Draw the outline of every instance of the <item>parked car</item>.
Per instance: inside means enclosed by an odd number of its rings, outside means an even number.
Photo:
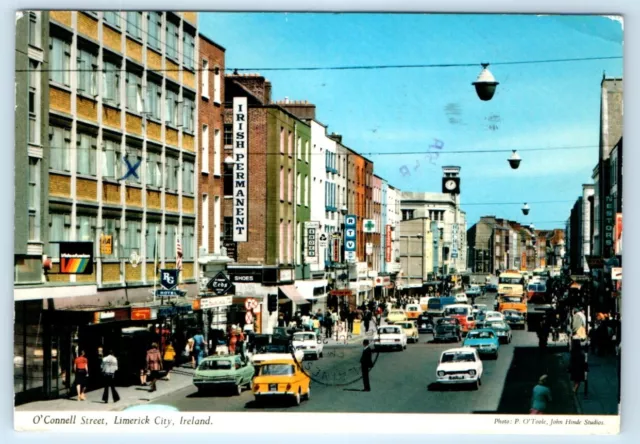
[[[394,324],[402,328],[406,336],[408,341],[415,343],[419,342],[419,333],[418,329],[413,321],[405,321],[407,322],[402,322]]]
[[[256,402],[260,403],[264,402],[267,398],[284,397],[290,398],[295,405],[300,405],[302,399],[310,399],[310,377],[291,358],[271,361],[260,366],[258,374],[253,381],[253,390]]]
[[[323,345],[322,341],[318,341],[318,338],[315,332],[297,332],[293,334],[292,346],[297,351],[302,351],[305,358],[308,357],[319,359],[323,356]]]
[[[239,355],[228,355],[226,356],[211,356],[204,359],[196,369],[193,378],[193,383],[197,388],[199,392],[207,390],[233,389],[235,394],[241,395],[243,387],[249,387],[254,374],[254,366],[247,360],[242,359]]]
[[[402,328],[397,325],[387,325],[385,326],[378,327],[374,342],[374,349],[395,348],[402,350],[406,349],[407,341],[407,337]]]
[[[515,310],[505,310],[503,313],[505,321],[508,324],[513,328],[518,328],[525,329],[525,319],[523,315],[519,312]]]
[[[469,332],[463,343],[463,347],[468,347],[476,349],[480,355],[490,355],[497,359],[498,357],[500,344],[497,334],[491,329],[484,328],[478,329]]]
[[[437,380],[438,384],[472,384],[475,390],[479,389],[483,372],[483,363],[475,349],[463,347],[447,350],[441,355],[436,372]]]
[[[420,315],[417,321],[417,326],[419,333],[433,333],[434,329],[434,322],[432,316],[424,313]]]

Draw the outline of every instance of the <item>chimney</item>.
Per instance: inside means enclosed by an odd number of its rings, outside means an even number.
[[[259,74],[251,73],[233,76],[233,80],[248,90],[260,100],[264,103],[268,103],[268,96],[270,96],[270,90],[271,84],[264,77]]]
[[[342,143],[342,136],[338,134],[332,133],[328,136],[331,140],[333,140],[338,143]]]
[[[268,104],[272,103],[272,85],[270,81],[266,80],[265,82],[265,86],[264,99],[265,103]]]
[[[316,106],[312,104],[305,100],[295,100],[291,101],[288,97],[285,97],[284,101],[279,104],[289,112],[297,117],[302,120],[306,120],[315,119],[316,113]]]
[[[288,104],[289,103],[289,99],[290,98],[286,97],[284,99],[284,104]]]

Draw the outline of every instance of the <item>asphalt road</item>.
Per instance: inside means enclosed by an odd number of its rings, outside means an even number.
[[[467,413],[496,412],[500,405],[506,378],[512,363],[515,347],[533,347],[538,344],[535,335],[524,330],[514,330],[512,344],[501,345],[499,358],[495,360],[485,360],[482,384],[478,392],[469,387],[440,388],[435,383],[435,373],[440,354],[445,350],[459,346],[459,343],[445,344],[433,344],[431,335],[423,334],[418,344],[409,344],[405,351],[380,352],[370,374],[372,391],[363,393],[359,364],[361,345],[338,345],[325,348],[323,359],[305,364],[305,368],[313,377],[311,385],[311,399],[296,407],[279,402],[259,407],[265,411],[345,412],[442,413]],[[193,386],[158,399],[153,403],[171,405],[182,411],[250,411],[257,408],[250,390],[245,390],[240,397],[229,394],[199,395]],[[493,295],[477,299],[475,303],[493,304]]]

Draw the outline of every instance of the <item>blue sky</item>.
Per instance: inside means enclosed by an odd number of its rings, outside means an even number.
[[[344,144],[362,153],[417,152],[409,155],[367,155],[375,164],[375,172],[403,191],[440,191],[442,165],[461,165],[461,205],[467,213],[469,227],[483,215],[496,215],[545,228],[562,227],[583,183],[591,183],[591,174],[598,158],[600,87],[602,76],[622,77],[622,59],[560,63],[489,66],[500,85],[492,102],[479,101],[471,84],[482,69],[479,63],[623,55],[622,24],[606,17],[590,16],[366,14],[201,13],[200,31],[226,48],[226,67],[248,68],[414,64],[477,63],[474,67],[328,71],[261,71],[273,84],[273,99],[307,100],[317,105],[317,118],[332,131],[343,135]],[[456,154],[447,152],[560,147],[586,146],[590,148],[544,152],[519,152],[524,161],[518,170],[511,170],[506,160],[510,153],[478,153]],[[530,204],[532,211],[526,218],[520,211],[521,205],[470,205],[488,202],[519,202],[562,201],[557,203]],[[424,154],[437,138],[445,144],[435,165],[429,164]],[[462,122],[452,125],[449,117],[458,118]],[[457,109],[457,116],[449,115],[446,110]]]

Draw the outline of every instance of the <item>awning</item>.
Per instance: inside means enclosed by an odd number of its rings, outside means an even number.
[[[289,299],[297,305],[310,304],[297,290],[294,285],[288,285],[284,286],[277,287],[279,288],[279,292],[285,295]]]
[[[306,300],[310,301],[328,297],[327,296],[327,291],[328,281],[325,279],[317,279],[315,280],[296,281],[295,286],[298,291]]]

